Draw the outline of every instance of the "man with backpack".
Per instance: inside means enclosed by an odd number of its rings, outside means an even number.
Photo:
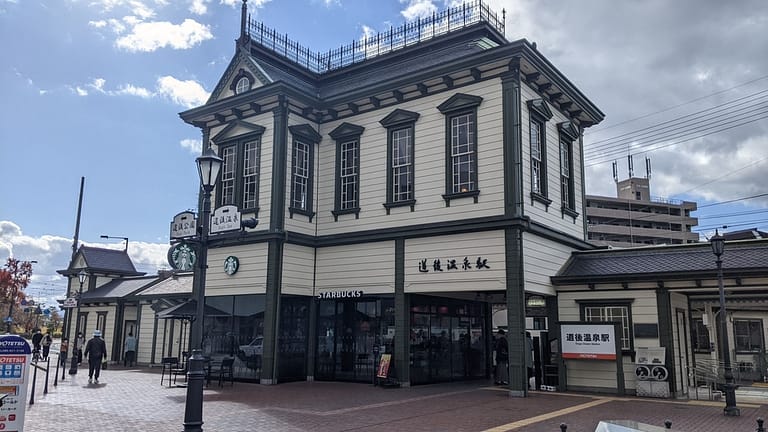
[[[95,378],[95,383],[98,384],[103,359],[107,353],[107,348],[105,342],[101,337],[101,330],[95,330],[93,334],[93,338],[88,341],[85,347],[84,356],[88,359],[89,369],[89,377],[88,382],[91,383],[93,378]]]

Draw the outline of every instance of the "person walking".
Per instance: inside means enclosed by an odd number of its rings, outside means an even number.
[[[124,345],[124,366],[133,367],[135,359],[137,340],[130,331],[125,340]]]
[[[42,357],[43,361],[47,360],[52,342],[52,338],[50,334],[50,332],[46,333],[42,340]]]
[[[85,340],[82,332],[78,332],[75,340],[75,344],[73,354],[77,356],[77,365],[81,365],[83,356],[83,351],[85,344]]]
[[[66,367],[66,363],[69,347],[69,343],[67,338],[62,338],[60,345],[59,354],[60,364],[62,367]]]
[[[37,354],[36,355],[32,357],[34,358],[40,355],[41,348],[41,344],[43,339],[43,334],[42,334],[40,329],[36,328],[33,335],[31,340],[33,345],[33,354]]]
[[[84,355],[88,360],[89,368],[89,380],[88,378],[89,385],[95,378],[95,384],[99,384],[99,378],[102,365],[102,360],[106,355],[107,348],[105,343],[101,336],[101,330],[95,330],[93,334],[93,338],[90,339],[85,346]]]
[[[500,385],[508,385],[508,342],[503,329],[498,329],[498,337],[495,344],[496,360],[497,365],[496,374],[496,379],[495,384]]]

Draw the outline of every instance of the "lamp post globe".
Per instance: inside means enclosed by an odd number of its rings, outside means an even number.
[[[83,348],[77,346],[77,333],[80,327],[80,320],[81,300],[83,289],[83,285],[88,275],[83,268],[78,274],[79,285],[79,289],[77,297],[77,303],[75,323],[75,341],[72,345],[72,358],[69,373],[71,375],[76,375],[78,371],[78,357],[75,350]]]
[[[722,261],[721,257],[725,250],[725,238],[716,230],[715,234],[710,240],[713,253],[716,257],[717,272],[719,295],[719,314],[718,319],[720,330],[719,345],[721,357],[723,364],[725,384],[725,397],[726,405],[724,409],[724,415],[729,416],[740,416],[740,410],[736,407],[735,387],[734,378],[731,365],[730,356],[730,350],[727,329],[727,320],[722,265]]]
[[[192,349],[187,376],[187,389],[185,405],[184,431],[202,431],[203,389],[203,383],[205,378],[204,365],[204,359],[202,349],[205,297],[205,283],[207,264],[208,235],[210,222],[211,200],[211,195],[218,179],[223,161],[212,148],[208,147],[196,160],[201,187],[203,192],[202,207],[200,211],[198,237],[196,242],[199,248],[197,264],[194,269],[193,286],[193,297],[196,302],[196,313],[190,332],[190,348]]]

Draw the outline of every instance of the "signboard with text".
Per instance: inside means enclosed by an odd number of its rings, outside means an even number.
[[[570,359],[616,360],[617,356],[615,335],[615,323],[584,323],[582,324],[565,324],[561,325],[562,359]]]
[[[170,239],[178,239],[196,236],[196,229],[197,225],[195,215],[193,212],[187,211],[186,212],[182,212],[174,216],[170,229]]]
[[[0,408],[0,430],[7,431],[23,431],[26,405],[26,399],[31,356],[31,349],[26,340],[16,335],[5,335],[0,338],[0,395],[3,399]]]
[[[221,232],[237,230],[241,229],[241,215],[238,208],[232,205],[225,205],[214,210],[210,220],[210,233],[212,234]]]

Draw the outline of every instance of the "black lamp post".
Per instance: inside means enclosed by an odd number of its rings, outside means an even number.
[[[715,234],[710,240],[713,252],[716,257],[720,309],[719,314],[720,335],[719,340],[719,344],[724,367],[725,389],[725,395],[726,405],[724,409],[724,415],[729,416],[740,416],[740,410],[736,406],[735,388],[730,359],[730,352],[727,328],[726,308],[721,257],[724,252],[725,244],[725,238],[716,230]]]
[[[79,288],[77,300],[76,318],[75,321],[76,324],[75,329],[75,338],[77,338],[77,331],[79,330],[80,320],[81,301],[83,289],[83,285],[87,277],[87,274],[84,269],[80,269],[82,270],[78,273],[79,284]],[[76,342],[70,345],[73,347],[72,352],[72,359],[69,372],[70,375],[75,375],[78,371],[78,362],[77,355],[75,355],[74,348],[76,346]],[[83,347],[78,347],[81,349]],[[70,322],[71,325],[71,319]]]
[[[211,200],[211,194],[216,184],[223,161],[209,146],[196,160],[201,184],[203,191],[202,209],[199,213],[198,257],[194,275],[193,296],[196,302],[196,309],[195,318],[190,329],[190,342],[193,353],[189,359],[189,366],[184,423],[184,431],[202,431],[203,385],[205,377],[202,349],[205,297],[205,283],[207,264],[208,235],[210,222]]]

